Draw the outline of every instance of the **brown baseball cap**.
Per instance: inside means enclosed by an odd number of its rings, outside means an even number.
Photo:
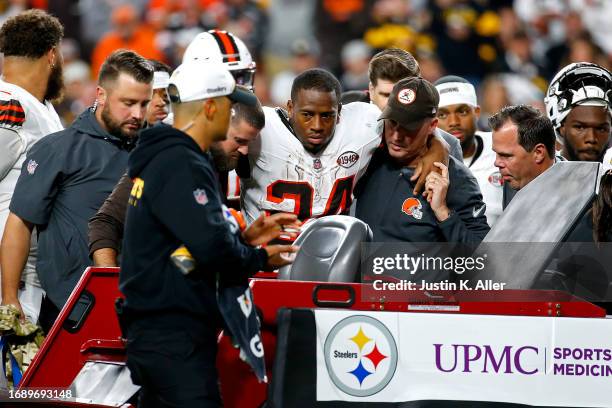
[[[435,117],[438,109],[439,99],[439,94],[435,86],[425,79],[417,77],[403,79],[396,83],[389,97],[387,105],[378,119],[390,119],[395,121],[403,128],[410,131],[418,129],[422,126],[424,120],[427,118]]]

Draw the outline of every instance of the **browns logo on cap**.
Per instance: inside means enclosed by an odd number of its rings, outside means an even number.
[[[410,88],[406,88],[401,90],[400,90],[397,97],[398,101],[403,104],[408,104],[413,103],[416,97],[416,94],[414,90]]]
[[[388,103],[378,120],[385,119],[390,119],[395,121],[402,127],[409,131],[419,129],[426,118],[435,117],[438,108],[439,98],[438,90],[428,81],[419,77],[403,79],[396,83],[389,98]]]

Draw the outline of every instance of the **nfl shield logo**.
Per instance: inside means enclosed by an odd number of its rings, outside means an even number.
[[[320,159],[319,158],[315,158],[314,160],[313,158],[313,168],[316,170],[320,170],[322,168],[322,164]]]
[[[28,164],[27,165],[27,172],[31,175],[33,175],[38,165],[38,163],[34,160],[29,160]]]
[[[208,200],[205,190],[201,189],[197,189],[192,192],[197,203],[203,206],[207,204]]]

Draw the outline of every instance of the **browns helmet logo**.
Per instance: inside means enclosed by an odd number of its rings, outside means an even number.
[[[403,201],[402,207],[402,212],[419,220],[422,219],[423,214],[422,209],[422,204],[417,198],[411,197]]]

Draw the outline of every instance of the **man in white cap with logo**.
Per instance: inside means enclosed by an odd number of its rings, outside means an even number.
[[[476,92],[474,86],[463,78],[456,76],[445,76],[436,81],[435,85],[440,97],[439,107],[437,115],[439,127],[457,138],[460,142],[463,154],[463,163],[468,166],[478,182],[486,207],[485,215],[491,227],[502,213],[503,183],[499,170],[495,165],[496,155],[492,148],[492,134],[488,132],[477,131],[477,125],[480,114],[480,107],[477,102]]]
[[[155,126],[143,131],[138,145],[131,155],[128,164],[128,174],[135,181],[129,199],[123,248],[124,254],[119,284],[126,301],[118,307],[121,325],[128,340],[127,361],[134,383],[142,386],[139,406],[216,407],[221,405],[215,364],[217,331],[223,320],[227,322],[224,308],[217,305],[217,298],[225,281],[240,281],[267,266],[276,268],[289,263],[280,253],[295,252],[296,247],[271,245],[258,249],[254,246],[265,244],[281,234],[281,221],[295,221],[295,216],[287,214],[267,218],[241,233],[223,214],[218,184],[208,150],[213,142],[225,139],[229,125],[232,102],[255,105],[257,100],[251,92],[236,86],[235,80],[223,65],[192,61],[177,67],[170,79],[169,91],[174,117],[173,127]],[[194,269],[182,269],[171,255],[184,244],[195,261]]]

